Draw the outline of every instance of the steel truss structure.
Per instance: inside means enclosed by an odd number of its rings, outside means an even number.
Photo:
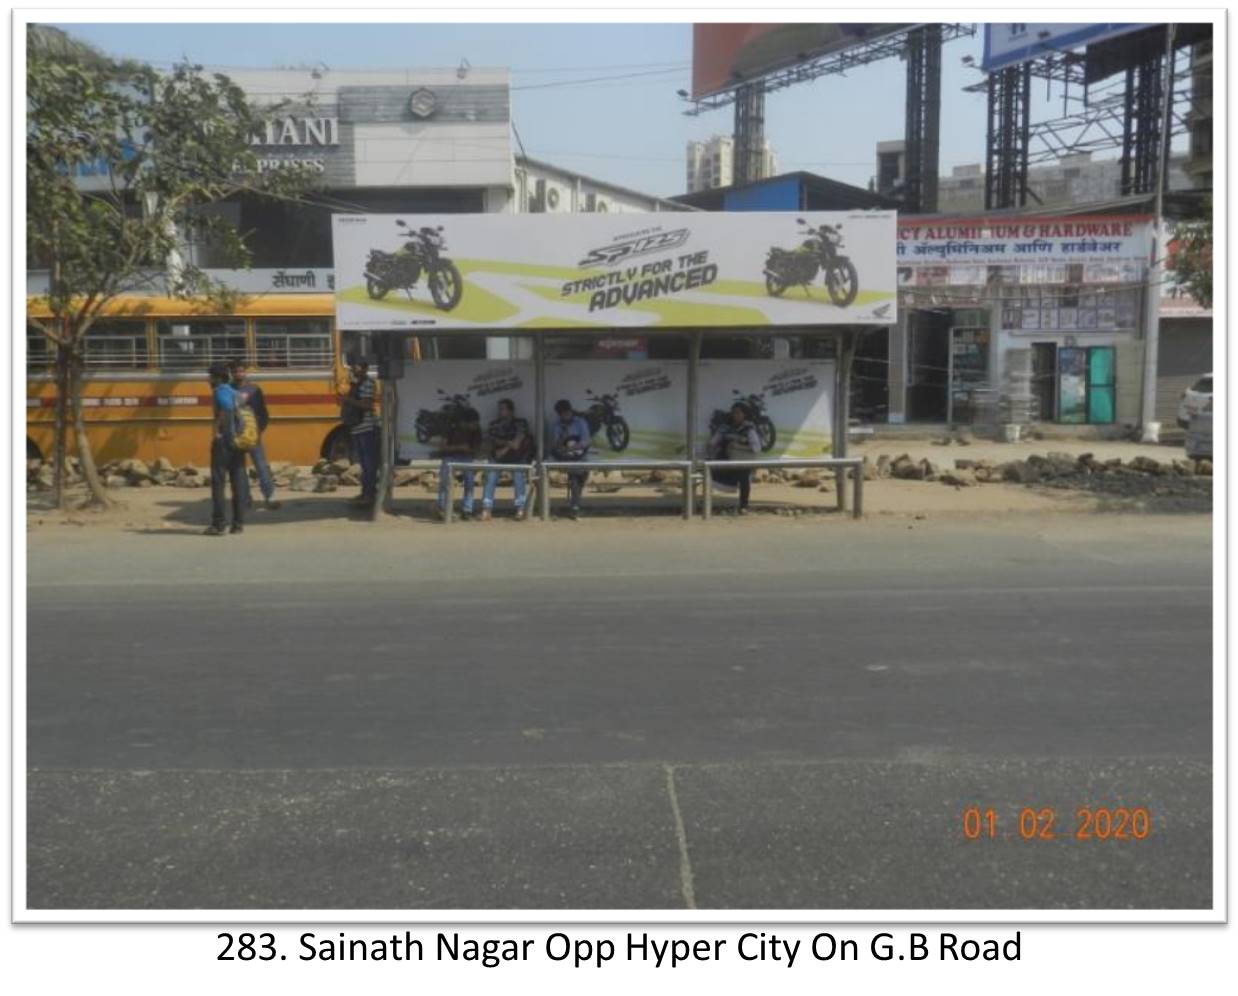
[[[735,104],[734,145],[734,181],[737,186],[759,178],[764,138],[764,94],[828,75],[843,75],[850,70],[892,57],[907,60],[905,143],[905,213],[934,212],[937,205],[942,44],[958,38],[974,36],[977,29],[975,24],[950,23],[918,25],[748,81],[727,92],[692,102],[686,113],[689,117]]]
[[[1120,150],[1122,195],[1148,194],[1155,190],[1160,166],[1157,161],[1161,148],[1163,86],[1167,76],[1163,51],[1109,77],[1089,84],[1086,78],[1086,56],[1081,52],[1052,52],[1023,64],[996,71],[966,91],[988,93],[989,115],[986,149],[986,209],[1021,207],[1027,204],[1027,168],[1077,154]],[[1197,101],[1209,99],[1211,95],[1193,93],[1188,43],[1175,48],[1169,80],[1172,88],[1170,141],[1187,133]],[[1049,96],[1060,87],[1062,114],[1052,118],[1031,123],[1029,108],[1032,81],[1044,80]]]

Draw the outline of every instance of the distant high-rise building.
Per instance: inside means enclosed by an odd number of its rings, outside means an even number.
[[[732,186],[734,179],[734,139],[730,136],[714,136],[706,141],[690,141],[687,145],[687,192],[692,193],[703,190]],[[777,159],[767,140],[763,144],[760,179],[777,174]]]

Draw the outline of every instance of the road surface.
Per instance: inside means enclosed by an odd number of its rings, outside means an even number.
[[[400,527],[351,523],[333,532],[251,527],[242,539],[84,529],[30,533],[28,608],[28,898],[31,908],[229,909],[836,909],[1207,908],[1211,901],[1211,533],[1207,517],[1054,516],[962,521],[603,522]],[[1149,811],[1146,839],[1077,839],[1080,807]],[[968,839],[963,816],[972,805],[984,821],[980,839]]]

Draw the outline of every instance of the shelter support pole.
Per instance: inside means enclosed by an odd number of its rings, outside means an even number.
[[[840,333],[838,339],[836,378],[835,424],[833,455],[838,458],[848,457],[851,370],[856,349],[856,334],[854,330],[847,330]],[[846,512],[846,484],[848,471],[841,467],[836,473],[836,489],[837,507],[840,512]]]
[[[534,335],[533,350],[535,377],[535,399],[534,428],[536,439],[536,458],[538,466],[538,508],[541,519],[547,522],[550,512],[549,487],[549,474],[544,465],[546,432],[545,419],[546,398],[545,393],[545,341],[542,335]]]
[[[390,513],[392,509],[393,468],[395,443],[396,395],[394,382],[384,378],[381,382],[380,446],[376,501],[371,509],[371,520],[377,520],[383,513]]]
[[[697,430],[699,364],[703,334],[701,330],[693,330],[690,335],[689,362],[688,369],[685,460],[692,461],[696,460],[695,445]],[[685,518],[691,519],[695,500],[693,476],[690,471],[685,474],[685,501],[684,510]],[[704,486],[708,491],[708,482]]]

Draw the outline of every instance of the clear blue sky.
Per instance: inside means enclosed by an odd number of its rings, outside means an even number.
[[[475,67],[507,67],[512,71],[512,119],[529,155],[649,193],[667,196],[684,192],[685,142],[733,130],[730,108],[688,118],[675,91],[689,88],[692,32],[690,24],[182,24],[65,24],[64,29],[108,52],[162,64],[183,58],[214,66],[272,67],[323,62],[335,69],[453,67],[464,57]],[[874,173],[876,142],[903,137],[904,62],[889,60],[853,72],[787,88],[766,97],[766,131],[783,171],[804,169],[863,187]],[[981,35],[947,44],[943,57],[941,168],[944,176],[954,164],[983,161],[986,101],[982,95],[962,93],[962,87],[981,78],[976,70],[961,65],[963,55],[980,59]],[[658,74],[592,84],[544,86],[609,75],[653,72]]]

